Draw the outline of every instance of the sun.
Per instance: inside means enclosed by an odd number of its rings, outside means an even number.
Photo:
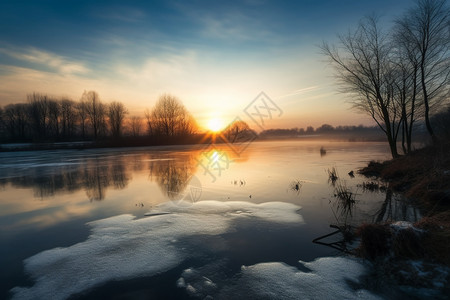
[[[221,130],[223,126],[223,124],[221,120],[217,118],[213,118],[208,121],[208,125],[207,125],[209,130],[213,132],[217,132]]]

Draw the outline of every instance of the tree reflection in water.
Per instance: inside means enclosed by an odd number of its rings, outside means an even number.
[[[178,199],[188,185],[197,168],[196,163],[197,152],[182,153],[181,157],[179,152],[174,155],[159,153],[141,153],[130,155],[97,155],[78,158],[76,163],[64,162],[54,167],[47,162],[28,168],[27,172],[19,176],[14,176],[17,170],[11,169],[6,171],[1,181],[2,186],[9,184],[15,187],[32,189],[35,198],[42,199],[60,194],[76,192],[80,190],[85,190],[87,198],[91,201],[99,201],[105,199],[107,190],[111,188],[120,190],[126,188],[132,179],[132,173],[148,170],[150,174],[150,181],[156,182],[166,196],[171,200]]]
[[[194,155],[189,155],[183,159],[177,159],[170,157],[162,161],[151,161],[149,169],[150,171],[149,177],[151,181],[156,181],[156,182],[164,194],[171,200],[180,200],[184,197],[184,193],[191,179],[197,168]]]

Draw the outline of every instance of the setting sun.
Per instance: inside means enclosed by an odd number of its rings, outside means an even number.
[[[208,129],[213,132],[217,132],[221,130],[223,126],[223,122],[219,119],[217,118],[213,118],[208,121]]]

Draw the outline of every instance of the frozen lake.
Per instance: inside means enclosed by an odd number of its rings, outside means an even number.
[[[351,298],[378,298],[377,292],[365,287],[359,278],[366,273],[366,266],[356,259],[345,256],[338,250],[311,242],[316,238],[331,232],[330,224],[348,223],[373,222],[389,219],[414,221],[418,216],[418,212],[386,192],[366,192],[361,185],[368,180],[355,172],[372,160],[384,160],[390,158],[386,143],[351,143],[307,141],[282,141],[278,142],[256,142],[242,148],[225,145],[207,145],[146,148],[78,150],[0,153],[0,263],[2,267],[0,298],[29,299],[151,299],[165,298],[228,299],[243,295],[248,299]],[[344,216],[336,205],[335,190],[326,171],[334,167],[338,170],[340,181],[357,194],[351,216]],[[354,177],[347,174],[354,170]]]

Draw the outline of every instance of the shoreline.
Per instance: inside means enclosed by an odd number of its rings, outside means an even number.
[[[380,180],[388,184],[388,187],[394,191],[403,195],[423,212],[423,217],[408,228],[403,228],[401,236],[394,230],[388,230],[392,223],[378,224],[360,224],[359,233],[362,238],[359,255],[372,259],[394,254],[395,259],[422,259],[450,266],[450,155],[450,143],[437,146],[429,146],[415,151],[408,155],[404,155],[398,158],[380,162],[372,161],[365,167],[357,171],[368,178]]]

